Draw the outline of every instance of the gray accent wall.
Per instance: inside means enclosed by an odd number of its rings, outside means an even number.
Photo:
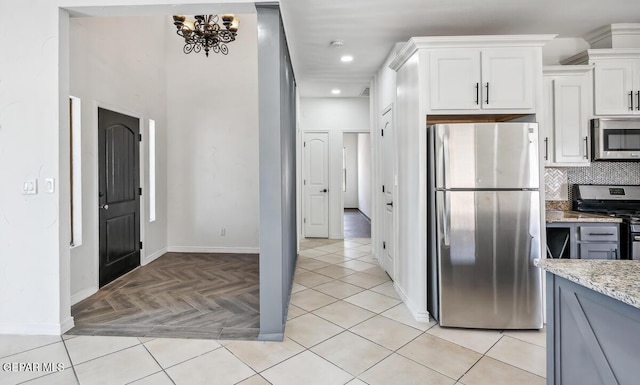
[[[296,211],[296,153],[295,142],[296,126],[295,103],[295,81],[278,5],[273,3],[256,3],[258,19],[258,76],[259,98],[259,135],[260,225],[260,340],[282,341],[297,254]]]

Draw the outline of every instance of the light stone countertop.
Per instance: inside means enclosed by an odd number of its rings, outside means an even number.
[[[621,301],[636,308],[640,309],[640,261],[634,260],[593,260],[571,259],[535,259],[534,264],[542,269],[580,285]]]
[[[547,210],[546,213],[546,223],[577,222],[598,222],[621,223],[622,219],[600,214],[596,214],[574,211],[569,211]]]

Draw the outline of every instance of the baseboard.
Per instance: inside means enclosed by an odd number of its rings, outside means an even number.
[[[258,336],[258,340],[261,341],[269,341],[282,342],[284,337],[284,333],[260,333]]]
[[[152,262],[161,256],[167,253],[167,248],[165,247],[151,254],[147,255],[146,254],[141,262],[141,265],[146,265]]]
[[[70,299],[71,303],[71,305],[74,305],[94,294],[99,290],[98,286],[93,286],[95,287],[90,287],[82,290],[79,292],[72,295]]]
[[[70,317],[62,323],[60,327],[60,335],[64,334],[65,333],[74,327],[74,318],[72,317]]]
[[[408,297],[396,282],[394,282],[394,288],[416,321],[421,322],[429,322],[430,318],[430,314],[426,311],[420,311],[416,310],[414,305],[408,298]]]
[[[4,334],[25,335],[61,335],[72,328],[74,325],[74,319],[71,317],[61,323],[44,323],[40,324],[32,323],[21,323],[17,324],[11,323],[0,323],[0,335]]]
[[[173,252],[196,253],[221,253],[244,254],[259,254],[259,248],[235,247],[211,247],[189,246],[167,246],[167,252]]]
[[[371,223],[371,220],[369,216],[368,216],[359,209],[357,210],[361,213],[360,214],[364,216],[369,223]]]

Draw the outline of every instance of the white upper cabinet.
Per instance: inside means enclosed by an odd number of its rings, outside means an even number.
[[[640,114],[640,60],[630,60],[604,60],[595,62],[595,115],[625,115]]]
[[[594,115],[615,115],[619,116],[640,115],[640,48],[608,48],[606,49],[591,49],[564,60],[562,64],[590,64],[594,66]]]
[[[458,49],[434,50],[429,53],[429,69],[430,109],[434,111],[443,110],[529,110],[535,107],[535,76],[534,68],[535,50],[531,48],[489,48],[485,49]]]
[[[437,50],[430,53],[429,87],[430,91],[431,109],[436,110],[455,110],[459,109],[472,110],[480,109],[481,54],[479,50]]]
[[[544,68],[544,86],[545,108],[541,123],[542,148],[545,165],[554,166],[587,166],[590,162],[590,150],[589,126],[592,113],[592,66],[552,66]]]
[[[483,92],[482,109],[530,109],[534,107],[535,88],[534,79],[534,50],[530,48],[495,48],[482,50],[482,72]]]

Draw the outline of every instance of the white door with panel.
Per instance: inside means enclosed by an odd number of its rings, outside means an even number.
[[[329,133],[306,133],[304,137],[304,152],[305,174],[303,183],[304,191],[305,212],[304,213],[305,237],[320,238],[327,238],[329,233],[329,221],[328,217],[329,209],[329,196],[328,192],[329,182]]]
[[[395,175],[395,152],[393,126],[393,112],[391,108],[383,112],[381,124],[382,162],[382,178],[383,185],[381,189],[383,196],[382,202],[383,206],[383,210],[382,225],[383,229],[382,238],[382,245],[380,263],[389,276],[394,279],[394,237],[395,233],[394,228],[394,197]]]

